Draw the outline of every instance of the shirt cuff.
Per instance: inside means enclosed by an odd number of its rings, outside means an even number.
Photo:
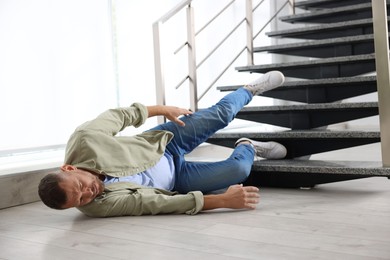
[[[186,214],[190,215],[194,215],[200,212],[203,208],[204,204],[203,193],[199,191],[195,191],[187,193],[193,195],[195,200],[195,208],[192,209],[186,212]]]

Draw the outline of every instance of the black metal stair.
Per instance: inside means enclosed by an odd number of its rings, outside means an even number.
[[[258,47],[254,48],[254,52],[264,52],[309,57],[323,58],[345,56],[355,55],[366,54],[374,53],[374,38],[372,34],[367,34],[369,35],[364,35],[327,39],[305,42],[285,44],[280,45],[276,46],[272,46]]]
[[[283,127],[294,129],[308,129],[315,128],[352,120],[378,115],[378,102],[366,102],[364,103],[342,103],[334,104],[330,103],[318,104],[294,105],[282,106],[271,106],[249,107],[244,108],[237,114],[236,118]]]
[[[342,181],[379,176],[389,177],[389,170],[383,167],[380,162],[364,161],[327,161],[291,159],[284,160],[266,160],[256,161],[252,167],[253,171],[247,180],[245,184],[249,185],[264,186],[275,186],[288,188],[305,187],[314,187],[315,185],[328,183]]]
[[[363,145],[375,143],[380,141],[380,133],[377,131],[356,131],[312,130],[289,130],[291,131],[273,132],[245,132],[244,136],[257,141],[275,141],[285,145],[288,151],[286,158],[290,159],[314,154],[327,152],[347,148]],[[234,147],[234,143],[243,136],[243,133],[218,133],[209,138],[207,142],[227,147]]]
[[[341,22],[355,20],[363,19],[372,17],[372,12],[371,3],[364,3],[362,4],[357,4],[346,6],[331,8],[327,8],[319,10],[314,10],[311,12],[309,12],[282,17],[281,21],[285,22],[294,23],[303,23],[301,22],[310,23],[328,23]]]
[[[331,8],[354,5],[358,4],[369,3],[372,1],[370,0],[341,0],[343,1],[337,0],[330,1],[328,0],[310,0],[308,1],[297,1],[295,2],[295,6],[296,8],[300,8],[306,10],[316,9]]]
[[[308,103],[322,103],[339,101],[348,98],[376,92],[377,90],[376,76],[367,76],[363,77],[349,77],[318,79],[302,81],[290,81],[286,82],[279,88],[261,94],[261,96],[274,98],[278,99]],[[217,87],[221,91],[234,91],[243,85],[234,85],[232,86],[227,86]]]
[[[305,39],[324,39],[341,37],[362,35],[369,34],[373,34],[373,22],[371,17],[366,19],[357,20],[317,25],[306,27],[298,27],[298,28],[269,32],[268,31],[267,36],[272,37],[290,38]]]
[[[375,53],[367,54],[348,56],[330,58],[313,60],[283,63],[237,67],[236,69],[240,72],[244,72],[245,71],[250,72],[265,73],[272,70],[280,70],[285,76],[290,77],[308,79],[330,78],[343,77],[348,77],[360,75],[366,73],[375,72]]]
[[[310,39],[312,41],[292,43],[254,48],[256,52],[276,53],[280,55],[299,56],[306,59],[300,61],[237,67],[238,72],[263,73],[273,70],[281,70],[288,79],[282,86],[261,95],[282,100],[301,102],[305,104],[252,107],[248,105],[238,113],[237,118],[286,128],[290,130],[267,132],[237,132],[221,131],[212,136],[207,142],[232,148],[236,140],[244,136],[259,141],[276,141],[286,146],[288,153],[285,160],[255,160],[250,177],[246,184],[286,187],[309,187],[325,183],[377,176],[390,176],[390,168],[383,168],[381,162],[315,161],[306,158],[311,155],[380,142],[380,132],[376,129],[372,131],[344,130],[326,130],[328,125],[379,115],[378,102],[333,103],[334,102],[370,93],[377,92],[376,76],[361,76],[375,71],[375,62],[371,1],[365,0],[349,0],[345,1],[327,0],[310,0],[297,2],[295,6],[307,11],[303,13],[281,17],[281,21],[292,23],[323,23],[317,25],[286,30],[266,33],[270,37]],[[232,91],[242,86],[226,86],[217,88],[221,91]]]

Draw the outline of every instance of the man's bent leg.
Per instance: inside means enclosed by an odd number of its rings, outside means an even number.
[[[188,162],[182,161],[180,169],[176,169],[177,172],[174,191],[175,189],[181,193],[186,193],[190,191],[198,190],[205,193],[229,187],[231,185],[240,183],[246,180],[250,173],[253,162],[255,152],[253,148],[250,144],[241,144],[236,147],[231,155],[228,159],[218,162]]]
[[[172,122],[165,123],[154,128],[151,130],[168,130],[174,134],[173,140],[168,144],[167,148],[172,155],[183,155],[188,153],[204,142],[213,134],[217,131],[227,126],[234,118],[237,113],[247,104],[252,100],[252,95],[248,89],[241,88],[227,95],[223,98],[215,105],[209,108],[200,110],[188,116],[182,117],[181,120],[185,123],[185,127],[182,127]]]

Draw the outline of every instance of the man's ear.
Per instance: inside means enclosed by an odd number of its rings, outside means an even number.
[[[67,172],[77,170],[77,167],[76,167],[72,165],[64,164],[66,165],[61,166],[61,170],[65,172]]]

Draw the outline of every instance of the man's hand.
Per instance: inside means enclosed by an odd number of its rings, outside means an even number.
[[[173,106],[167,106],[158,105],[154,106],[149,106],[147,107],[148,111],[148,117],[156,116],[160,115],[164,116],[169,120],[181,126],[185,126],[184,122],[179,119],[178,117],[182,115],[188,115],[193,113],[193,112],[187,109],[177,107]]]
[[[185,123],[178,118],[179,116],[183,115],[187,115],[192,114],[192,111],[182,108],[170,106],[164,106],[163,108],[164,112],[164,116],[169,120],[181,126],[185,126]]]
[[[244,208],[251,209],[255,209],[260,197],[258,193],[259,189],[253,186],[231,185],[225,193],[216,195],[204,195],[204,205],[203,210],[207,210],[219,208],[246,209]]]

